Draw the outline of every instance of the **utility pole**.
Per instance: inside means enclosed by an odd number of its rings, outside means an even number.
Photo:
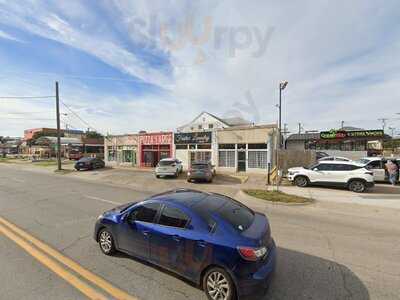
[[[57,130],[57,164],[59,172],[61,169],[62,171],[61,160],[61,138],[60,123],[60,119],[59,100],[59,87],[58,82],[55,83],[56,91],[56,110]]]
[[[394,137],[395,129],[397,128],[391,127],[387,128],[391,131],[391,135],[393,139]]]
[[[303,127],[302,129],[302,125],[299,121],[298,126],[298,134],[301,134]]]
[[[342,121],[341,122],[341,129],[345,128],[344,127],[344,123],[346,122]]]
[[[377,120],[382,122],[382,127],[383,131],[385,131],[386,125],[386,121],[389,119],[385,118],[381,118]]]
[[[286,122],[284,125],[284,129],[282,133],[283,135],[283,143],[285,146],[285,142],[287,138],[287,135],[291,132],[289,131],[288,130],[288,125]]]

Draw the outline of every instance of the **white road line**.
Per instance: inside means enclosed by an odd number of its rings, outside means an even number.
[[[98,197],[86,195],[84,195],[84,197],[94,200],[96,200],[111,204],[117,205],[121,205],[122,203],[117,202],[105,199],[100,198]]]

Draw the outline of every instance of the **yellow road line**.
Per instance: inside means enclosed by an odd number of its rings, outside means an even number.
[[[0,231],[11,240],[13,241],[23,249],[29,254],[36,259],[45,266],[52,271],[76,288],[89,298],[96,300],[108,300],[105,296],[99,293],[87,284],[74,275],[69,272],[57,263],[38,250],[33,247],[28,243],[8,229],[2,225],[0,225]]]
[[[105,280],[97,275],[84,268],[76,262],[65,256],[36,238],[27,233],[10,222],[1,217],[0,218],[0,222],[30,242],[38,248],[71,269],[90,282],[96,285],[117,299],[122,300],[137,300],[139,299],[128,294],[124,291],[116,287],[115,287]]]

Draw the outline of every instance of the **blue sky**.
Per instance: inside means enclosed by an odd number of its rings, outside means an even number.
[[[400,129],[399,85],[400,73],[399,6],[396,0],[387,0],[384,4],[367,0],[343,1],[251,1],[205,1],[199,2],[158,0],[142,1],[0,1],[0,96],[54,95],[54,81],[60,81],[61,100],[67,104],[94,128],[104,133],[126,133],[141,130],[173,130],[205,110],[220,116],[238,115],[258,123],[274,123],[277,119],[278,83],[284,79],[290,82],[284,93],[283,119],[293,133],[299,123],[307,130],[337,128],[342,120],[348,125],[367,128],[381,128],[380,117],[388,118],[387,125]],[[24,129],[31,127],[54,127],[54,103],[50,100],[22,100],[0,99],[0,135],[22,135]],[[63,126],[82,129],[88,126],[70,113],[62,116]]]

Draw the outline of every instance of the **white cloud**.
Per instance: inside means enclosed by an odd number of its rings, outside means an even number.
[[[69,99],[86,118],[104,131],[127,132],[142,129],[173,129],[186,122],[203,110],[222,115],[233,110],[238,111],[245,117],[253,120],[259,116],[261,122],[275,122],[277,118],[278,82],[286,78],[290,84],[284,92],[283,119],[294,132],[297,122],[303,123],[306,129],[327,129],[338,126],[343,119],[349,125],[370,128],[381,126],[377,119],[381,117],[394,117],[399,95],[396,88],[400,75],[399,44],[396,40],[400,30],[396,25],[399,13],[398,1],[389,0],[383,5],[372,0],[338,1],[296,1],[275,3],[268,1],[208,1],[195,3],[186,1],[144,1],[116,1],[98,5],[108,16],[97,15],[85,2],[64,2],[50,6],[43,4],[17,4],[12,2],[0,7],[1,22],[71,46],[91,54],[117,69],[148,82],[167,89],[167,93],[139,96],[121,95],[117,89],[106,95],[89,90],[76,83],[67,88],[74,96]],[[212,17],[211,36],[198,44],[180,32],[188,16],[194,23],[195,37],[204,30],[206,17]],[[144,53],[169,59],[172,67],[172,74],[153,66],[145,59],[127,47],[127,43],[138,46]],[[160,23],[166,24],[167,34],[172,40],[186,42],[180,47],[171,48],[152,26]],[[271,32],[264,55],[253,57],[260,47],[259,39],[267,36]],[[216,39],[221,30],[226,30],[220,42]],[[245,43],[240,49],[234,49],[234,43]],[[246,101],[249,93],[256,107]],[[96,109],[87,110],[92,104],[95,96]],[[400,122],[393,119],[392,124],[400,128]]]
[[[0,38],[9,40],[21,43],[25,42],[20,39],[5,32],[1,30],[0,31]]]

